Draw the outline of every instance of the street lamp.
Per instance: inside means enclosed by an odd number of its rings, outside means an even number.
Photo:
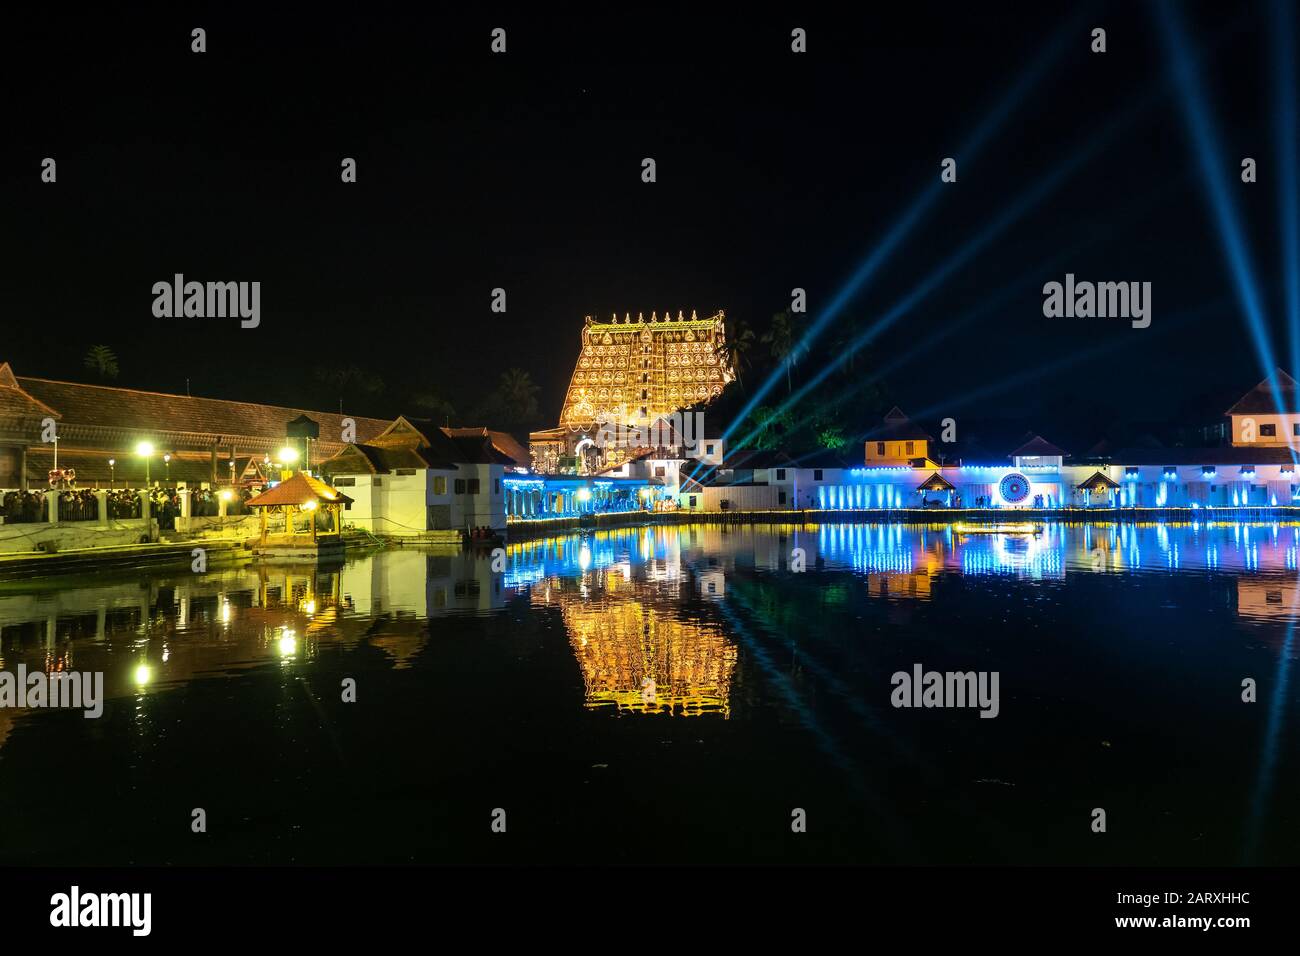
[[[138,443],[135,450],[136,454],[145,460],[146,480],[146,487],[150,487],[150,461],[151,457],[154,452],[154,446],[149,442],[143,441]]]
[[[167,483],[170,487],[170,461],[171,457],[170,454],[164,454],[164,459],[166,470],[166,477]]]
[[[290,476],[294,469],[294,464],[297,460],[299,456],[297,450],[289,445],[280,449],[278,453],[278,458],[283,467],[282,473],[282,479],[287,472]]]
[[[115,487],[115,459],[111,458],[108,461],[111,475],[110,482],[111,487]]]

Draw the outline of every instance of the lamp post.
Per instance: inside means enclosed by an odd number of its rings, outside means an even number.
[[[110,486],[115,488],[115,459],[111,457],[108,461],[110,468]]]
[[[146,488],[150,487],[150,460],[155,448],[150,442],[143,441],[138,443],[135,450],[137,455],[143,458],[145,462],[146,482]]]
[[[170,461],[171,457],[170,454],[166,454],[163,456],[166,470],[166,480],[168,485],[170,486]]]

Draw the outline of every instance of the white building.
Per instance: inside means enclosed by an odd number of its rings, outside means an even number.
[[[482,528],[503,531],[506,523],[503,477],[520,465],[509,453],[514,439],[483,429],[446,429],[400,417],[369,442],[349,445],[320,467],[332,484],[354,500],[344,517],[345,524],[387,536],[418,536],[437,531],[471,531]]]

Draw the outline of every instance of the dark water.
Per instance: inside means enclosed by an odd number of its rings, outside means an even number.
[[[956,535],[947,527],[829,525],[821,528],[655,528],[577,535],[512,546],[499,574],[488,557],[391,550],[330,570],[278,567],[0,586],[0,665],[104,671],[109,701],[98,721],[70,712],[0,710],[0,862],[63,864],[516,861],[736,862],[767,861],[1166,864],[1296,863],[1300,858],[1295,617],[1299,529],[1291,526],[1050,526],[1041,538]],[[890,675],[919,663],[928,669],[999,672],[1000,715],[986,720],[970,709],[894,709]],[[190,832],[194,807],[207,811],[208,833]],[[1242,679],[1258,681],[1258,702],[1242,702]],[[1092,809],[1106,810],[1107,833],[1091,832]],[[791,833],[793,809],[807,812],[807,833]],[[493,809],[505,809],[506,834],[491,832]],[[344,679],[356,680],[356,703],[341,700]]]

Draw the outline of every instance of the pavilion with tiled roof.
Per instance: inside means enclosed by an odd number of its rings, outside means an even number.
[[[340,512],[343,505],[351,503],[352,499],[316,478],[301,471],[247,502],[247,507],[258,510],[261,516],[261,538],[264,544],[268,537],[268,515],[271,509],[278,508],[284,515],[284,534],[291,537],[295,534],[294,519],[299,514],[307,514],[312,540],[318,540],[315,513],[322,510],[332,516],[332,535],[341,534],[341,521]]]

